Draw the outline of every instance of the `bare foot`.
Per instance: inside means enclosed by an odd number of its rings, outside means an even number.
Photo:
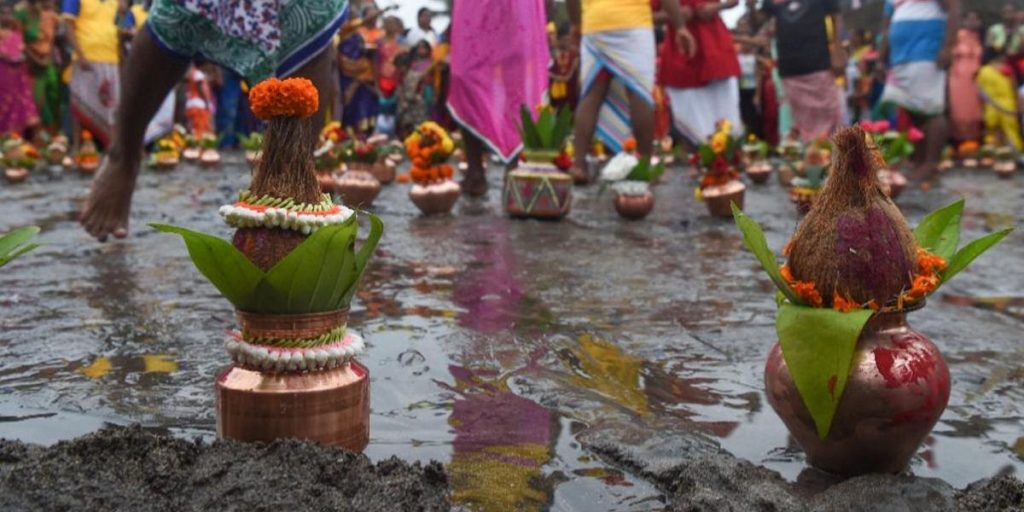
[[[486,178],[481,171],[475,172],[471,170],[466,172],[465,177],[460,184],[464,195],[471,197],[481,197],[486,195],[489,187]]]
[[[119,238],[126,238],[128,231],[128,225],[132,196],[138,171],[138,162],[133,166],[126,164],[123,159],[116,158],[111,153],[104,160],[92,183],[89,196],[79,218],[80,223],[87,232],[101,242],[105,242],[109,235]]]
[[[586,185],[590,183],[591,179],[586,169],[577,166],[573,166],[569,172],[573,178],[575,185]]]

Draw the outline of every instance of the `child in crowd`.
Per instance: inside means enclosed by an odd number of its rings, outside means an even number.
[[[984,119],[986,138],[991,137],[1001,145],[1011,145],[1018,151],[1024,149],[1024,142],[1021,137],[1018,115],[1017,90],[1013,71],[1003,53],[999,52],[992,52],[989,59],[979,70],[976,80],[981,98],[984,104]]]
[[[212,120],[215,108],[210,83],[210,76],[196,65],[192,65],[186,76],[186,115],[193,135],[200,141],[206,133],[212,133]]]

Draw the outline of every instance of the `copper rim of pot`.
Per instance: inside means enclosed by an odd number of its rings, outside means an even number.
[[[277,315],[253,313],[241,311],[236,312],[243,333],[250,337],[269,339],[309,339],[316,338],[332,330],[347,325],[349,310],[347,307],[335,311],[312,313]]]

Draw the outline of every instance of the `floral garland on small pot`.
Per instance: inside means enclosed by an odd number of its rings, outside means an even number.
[[[732,218],[730,204],[735,204],[742,210],[746,186],[740,180],[740,175],[737,169],[741,162],[738,139],[731,134],[732,127],[728,119],[717,122],[715,133],[706,142],[701,144],[691,158],[691,163],[699,168],[703,173],[699,185],[694,194],[696,199],[705,203],[711,216],[723,218]]]
[[[448,161],[455,149],[455,144],[449,133],[436,123],[427,121],[423,123],[404,140],[404,147],[412,165],[408,173],[399,176],[398,181],[406,183],[412,182],[413,186],[409,192],[409,198],[424,215],[434,215],[450,213],[461,194],[461,186],[453,180],[454,170]]]

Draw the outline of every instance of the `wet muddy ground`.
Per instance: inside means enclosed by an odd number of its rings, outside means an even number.
[[[773,287],[744,248],[732,222],[710,218],[693,196],[694,178],[676,168],[656,190],[656,210],[645,222],[622,222],[596,186],[577,190],[572,215],[561,223],[507,220],[500,207],[498,170],[492,171],[492,191],[486,200],[461,200],[453,216],[424,219],[406,197],[407,185],[388,185],[374,207],[388,229],[354,304],[351,324],[365,335],[370,349],[361,359],[372,374],[370,459],[438,460],[446,466],[454,504],[477,510],[652,510],[673,502],[666,486],[595,448],[594,438],[631,449],[635,459],[649,459],[682,441],[701,454],[722,448],[808,488],[820,488],[822,479],[810,471],[762,394],[762,365],[774,338]],[[147,222],[172,223],[229,237],[215,211],[248,182],[248,170],[235,156],[215,171],[186,167],[164,174],[146,170],[141,177],[128,241],[103,244],[92,242],[72,220],[89,181],[72,173],[52,182],[39,172],[26,184],[0,187],[0,231],[27,224],[41,225],[43,247],[0,272],[0,437],[45,444],[89,433],[106,424],[139,423],[181,436],[214,438],[212,376],[227,360],[222,338],[235,323],[230,305],[194,270],[179,239],[148,229]],[[954,384],[949,407],[911,466],[913,475],[939,478],[959,488],[982,478],[1024,472],[1024,294],[1024,234],[1015,233],[939,293],[910,323],[937,342],[948,360]],[[955,171],[929,192],[910,188],[898,202],[912,222],[961,195],[967,197],[964,238],[973,238],[1024,219],[1024,176],[1005,182],[984,171]],[[774,183],[748,189],[746,211],[765,226],[770,246],[780,249],[799,220],[783,189]]]

